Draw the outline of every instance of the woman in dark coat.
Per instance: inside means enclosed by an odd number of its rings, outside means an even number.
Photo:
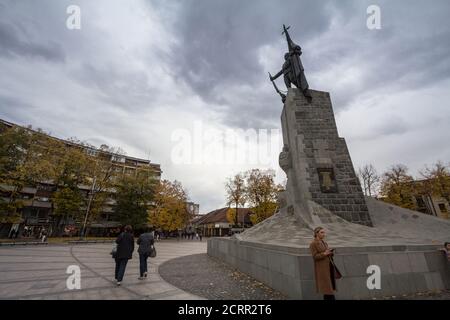
[[[335,300],[334,293],[336,290],[336,285],[334,273],[334,266],[331,261],[333,254],[333,250],[330,250],[327,243],[323,240],[325,237],[325,230],[321,227],[319,227],[314,230],[314,239],[310,245],[310,249],[314,262],[315,275],[316,285],[317,292],[323,294],[325,300]]]
[[[116,241],[117,245],[117,249],[115,257],[116,266],[115,267],[115,278],[117,281],[117,285],[120,286],[123,278],[128,260],[132,259],[132,255],[134,250],[134,239],[131,226],[127,225],[122,233],[117,237]]]
[[[147,260],[150,255],[152,251],[152,247],[154,246],[154,236],[151,228],[149,228],[146,232],[140,235],[137,241],[137,243],[139,246],[138,250],[140,262],[140,275],[139,279],[142,280],[146,278],[147,278],[148,271],[147,266]]]

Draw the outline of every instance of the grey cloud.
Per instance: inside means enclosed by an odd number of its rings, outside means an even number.
[[[385,120],[376,126],[371,134],[372,138],[376,137],[392,135],[398,135],[406,133],[411,129],[406,122],[402,119],[398,117],[386,117]]]
[[[328,23],[328,13],[316,6],[311,2],[285,1],[281,4],[271,1],[201,1],[181,1],[180,15],[173,27],[179,41],[179,47],[174,50],[173,64],[178,67],[178,74],[203,97],[208,100],[215,100],[215,95],[231,83],[253,84],[267,78],[266,71],[261,68],[257,59],[257,50],[264,45],[283,40],[281,34],[281,27],[283,23],[288,24],[295,21],[297,32],[302,34],[302,41],[305,41],[316,32],[326,30]],[[307,12],[300,21],[299,16],[300,12]]]
[[[111,105],[119,107],[125,111],[135,112],[143,108],[147,108],[151,102],[160,94],[158,89],[150,86],[147,75],[143,72],[129,72],[120,69],[113,65],[95,65],[88,62],[82,64],[78,70],[73,75],[84,87],[96,89],[98,98]]]
[[[314,73],[319,73],[335,64],[339,64],[339,59],[351,59],[354,66],[361,67],[364,72],[360,81],[355,87],[347,88],[343,91],[336,91],[332,92],[337,110],[347,107],[361,94],[395,94],[402,90],[422,89],[435,84],[450,77],[450,43],[446,40],[450,38],[450,25],[446,22],[447,14],[450,10],[450,4],[446,1],[435,1],[432,7],[421,1],[402,2],[380,1],[382,17],[382,29],[377,31],[369,31],[365,26],[365,15],[347,12],[347,24],[337,26],[332,35],[337,43],[324,44],[326,49],[312,59],[310,67]],[[372,1],[360,1],[359,13],[363,12]],[[330,88],[334,88],[332,84],[323,84]]]
[[[4,95],[0,93],[0,109],[2,113],[2,118],[4,117],[16,123],[22,123],[24,116],[31,113],[33,108],[31,105],[22,101],[18,98]]]
[[[281,24],[292,24],[292,37],[303,47],[307,77],[312,77],[350,60],[352,65],[360,67],[363,73],[361,80],[352,87],[338,88],[332,83],[309,83],[313,89],[332,91],[334,108],[338,111],[347,107],[360,95],[373,92],[390,94],[394,90],[407,90],[415,87],[420,88],[448,78],[450,73],[450,44],[446,39],[450,38],[449,26],[443,26],[438,30],[430,25],[430,19],[443,20],[450,6],[446,1],[436,1],[432,7],[421,1],[407,2],[378,1],[382,11],[382,31],[369,31],[366,26],[366,9],[372,1],[342,1],[338,4],[326,1],[284,1],[280,2],[266,1],[190,1],[181,1],[176,22],[172,27],[180,45],[173,50],[172,63],[175,67],[177,76],[185,81],[202,99],[217,105],[218,110],[227,110],[223,117],[225,123],[245,127],[267,123],[268,114],[273,115],[275,99],[265,99],[260,88],[275,95],[267,78],[266,72],[258,62],[257,52],[263,45],[275,46],[284,45],[284,40],[280,33]],[[237,93],[232,89],[238,85],[249,86],[248,101],[233,98]],[[308,44],[326,34],[319,53],[308,49]],[[278,62],[281,68],[283,51]],[[239,115],[246,115],[245,119],[237,119]],[[259,99],[252,99],[257,95],[261,95]],[[421,19],[420,12],[426,17]],[[266,81],[267,87],[261,86]]]
[[[20,34],[20,30],[11,25],[4,23],[0,21],[0,55],[9,56],[16,55],[21,56],[38,57],[57,62],[64,62],[65,58],[65,54],[62,48],[58,43],[53,42],[43,43],[45,44],[34,42],[24,37]]]
[[[279,119],[281,113],[282,105],[281,99],[275,92],[269,83],[266,91],[251,91],[244,93],[244,97],[233,100],[231,104],[227,104],[227,108],[222,115],[222,122],[228,126],[233,127],[246,129],[250,128],[259,129],[266,129],[277,128],[280,126]]]

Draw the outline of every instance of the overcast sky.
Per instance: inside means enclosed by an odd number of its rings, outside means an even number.
[[[123,148],[128,155],[148,159],[161,165],[164,179],[178,180],[186,187],[192,201],[200,203],[200,211],[204,213],[225,205],[225,179],[238,172],[256,167],[277,169],[277,181],[282,182],[285,178],[277,167],[279,150],[275,133],[280,129],[281,102],[268,79],[267,72],[276,73],[282,66],[286,43],[281,33],[283,24],[291,25],[291,36],[303,49],[302,59],[311,89],[330,91],[340,136],[345,138],[356,169],[370,162],[381,172],[393,164],[402,163],[408,166],[414,176],[426,164],[450,160],[450,2],[446,0],[422,1],[368,1],[232,0],[128,1],[0,0],[0,117],[17,124],[38,127],[60,138],[76,137],[98,146],[104,144]],[[224,145],[224,154],[241,154],[242,148],[223,140],[216,144],[207,138],[237,129],[271,130],[272,148],[268,149],[269,161],[221,161],[222,152],[207,147]],[[381,30],[368,30],[366,8],[373,3],[381,8]],[[67,29],[68,5],[78,5],[81,10],[81,29]],[[184,158],[175,156],[184,148]],[[249,150],[258,150],[256,146],[248,143]],[[284,89],[281,77],[277,84]]]

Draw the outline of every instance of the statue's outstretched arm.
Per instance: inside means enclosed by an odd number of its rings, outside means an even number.
[[[282,75],[283,75],[283,70],[282,70],[275,75],[276,76],[271,77],[271,79],[272,81],[276,79]]]

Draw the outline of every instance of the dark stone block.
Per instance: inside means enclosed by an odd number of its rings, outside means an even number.
[[[448,267],[448,262],[444,254],[440,252],[436,251],[438,252],[428,252],[424,253],[426,262],[427,262],[428,267],[429,271],[433,272],[437,271],[446,270]]]
[[[414,284],[415,288],[415,292],[423,292],[428,291],[427,284],[425,277],[423,273],[411,273],[410,276],[410,281]]]
[[[367,221],[369,218],[368,213],[364,212],[360,212],[359,214],[361,222],[362,221]]]
[[[312,257],[308,256],[299,256],[298,259],[299,259],[300,275],[300,279],[303,280],[314,280],[314,265]]]
[[[344,255],[343,257],[344,265],[347,275],[351,277],[363,276],[367,276],[367,268],[370,264],[369,263],[368,255],[366,254],[358,254],[356,255]]]
[[[305,281],[301,281],[302,298],[305,300],[315,300],[323,298],[317,293],[316,287],[316,284],[314,280],[307,280]]]
[[[402,245],[393,245],[392,248],[393,251],[406,251],[407,247],[408,246]]]

